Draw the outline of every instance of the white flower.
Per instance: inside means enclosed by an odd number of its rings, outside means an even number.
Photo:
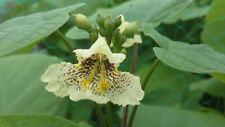
[[[115,104],[124,106],[129,105],[136,105],[140,103],[139,101],[143,98],[144,94],[143,89],[142,91],[139,77],[133,75],[127,72],[121,72],[117,70],[117,68],[121,62],[127,57],[123,54],[117,53],[112,53],[105,40],[103,37],[99,37],[97,41],[92,45],[90,49],[80,49],[74,50],[77,56],[79,62],[78,64],[74,64],[63,62],[59,64],[54,64],[50,66],[42,76],[41,79],[44,82],[48,82],[48,85],[46,86],[46,90],[53,92],[58,96],[62,97],[69,96],[71,100],[76,101],[83,99],[89,99],[94,101],[98,103],[106,103],[110,101]]]
[[[142,40],[140,35],[139,34],[135,34],[133,38],[129,38],[126,40],[122,46],[123,47],[125,47],[126,48],[131,46],[135,43],[142,43]],[[124,16],[122,15],[120,15],[122,22],[120,26],[119,27],[121,33],[123,33],[123,32],[128,24],[130,23],[128,22],[126,22]]]

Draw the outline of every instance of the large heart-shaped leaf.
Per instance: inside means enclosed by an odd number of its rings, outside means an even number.
[[[86,101],[72,102],[70,103],[71,107],[70,109],[72,110],[70,112],[71,116],[71,120],[76,121],[74,122],[87,121],[90,119],[92,113],[93,107],[92,103],[90,101],[84,100]]]
[[[163,48],[154,47],[154,51],[157,57],[164,63],[174,68],[184,71],[198,73],[225,73],[225,55],[219,53],[215,51],[209,47],[203,44],[197,44],[191,45],[186,43],[173,41],[166,37],[161,35],[155,30],[151,28],[146,25],[146,27],[144,27],[144,30],[145,34],[151,36],[159,45],[159,46]]]
[[[223,0],[215,0],[213,3],[211,8],[206,18],[206,22],[205,26],[201,35],[201,38],[202,42],[208,45],[217,51],[225,54],[225,12],[225,1]]]
[[[169,18],[165,21],[164,22],[164,23],[171,24],[177,22],[179,20],[185,21],[186,20],[190,20],[196,18],[201,17],[206,15],[210,7],[211,6],[198,6],[196,3],[197,0],[193,0],[191,4],[186,8],[181,11],[175,15]]]
[[[68,13],[84,5],[85,4],[77,4],[65,8],[57,9],[46,12],[40,13],[36,13],[31,15],[14,18],[5,22],[0,25],[0,56],[3,56],[15,51],[19,49],[27,46],[49,35],[59,28],[60,27],[67,21],[69,17]]]
[[[191,83],[190,90],[199,90],[210,94],[216,96],[221,97],[225,97],[225,87],[224,83],[218,80],[213,78],[211,78],[207,79],[201,80],[192,84]]]
[[[210,48],[205,45],[191,45],[179,43],[171,43],[168,49],[159,48],[155,47],[154,51],[156,55],[161,61],[170,66],[177,69],[189,72],[200,73],[225,73],[225,56],[222,54],[216,52]]]
[[[161,63],[159,63],[153,73],[148,82],[145,90],[145,94],[152,94],[151,92],[156,90],[160,88],[165,88],[163,89],[169,90],[171,86],[176,86],[177,90],[180,90],[187,87],[187,85],[200,79],[200,78],[194,75],[192,75],[189,73],[179,71],[169,67]],[[151,69],[151,65],[150,64],[145,66],[137,72],[137,74],[141,79],[142,85],[147,77],[148,79],[147,74]],[[159,78],[161,78],[164,80],[159,80]],[[174,94],[177,94],[177,92],[174,92]],[[166,89],[167,88],[169,89]]]
[[[52,115],[0,115],[0,127],[82,127],[77,124],[65,119]]]
[[[225,74],[213,73],[211,73],[211,75],[225,83]]]
[[[225,3],[225,1],[223,0],[214,0],[211,8],[208,14],[207,15],[206,19],[205,26],[201,35],[201,38],[202,42],[208,45],[217,51],[222,53],[225,54],[225,12],[224,14],[225,8],[224,9]],[[219,74],[213,73],[215,74],[210,74],[217,78],[224,82],[225,82],[225,74]]]
[[[182,72],[169,67],[164,64],[160,63],[159,63],[153,73],[147,84],[145,91],[145,96],[143,101],[142,102],[146,104],[156,105],[165,106],[175,106],[179,105],[184,108],[188,108],[184,101],[188,98],[187,95],[189,92],[189,85],[201,79],[197,76],[186,72]],[[147,75],[147,74],[151,68],[151,65],[147,65],[137,72],[137,74],[140,78],[141,80],[142,85],[143,83],[143,79],[144,81]],[[159,79],[163,79],[164,80],[159,80]]]
[[[89,16],[90,21],[94,24],[95,21],[98,14],[99,14],[103,15],[110,14],[114,17],[116,17],[122,14],[123,14],[126,20],[129,21],[139,21],[140,24],[146,22],[155,26],[157,26],[158,25],[169,17],[175,15],[179,10],[183,9],[189,5],[190,1],[191,0],[131,0],[113,8],[107,9],[100,9],[90,17]],[[73,27],[67,34],[66,36],[73,39],[80,39],[79,36],[76,36],[77,30]],[[81,32],[84,34],[85,36],[85,32]]]
[[[44,72],[47,67],[51,64],[60,62],[62,60],[56,59],[58,58],[42,55],[20,55],[16,56],[5,57],[0,60],[0,113],[8,114],[15,113],[55,113],[60,106],[63,101],[63,99],[57,97],[51,93],[47,92],[44,88],[45,84],[40,81],[40,77]],[[60,112],[62,111],[57,111]]]
[[[225,119],[222,115],[210,113],[204,113],[189,111],[181,110],[173,108],[157,107],[153,106],[149,106],[141,105],[138,110],[134,122],[134,127],[224,127],[225,125]]]

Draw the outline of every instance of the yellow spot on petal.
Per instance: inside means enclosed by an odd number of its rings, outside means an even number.
[[[85,80],[82,82],[83,87],[84,85],[84,90],[88,89],[87,88],[87,85],[89,82]]]
[[[102,91],[108,87],[107,81],[106,83],[106,80],[105,82],[103,78],[104,76],[104,72],[105,68],[104,70],[104,65],[105,64],[101,63],[101,73],[100,77],[99,90],[100,92],[104,92]]]
[[[115,72],[118,73],[119,72],[117,68],[115,68]]]
[[[97,69],[97,67],[99,64],[99,62],[96,62],[94,67],[92,71],[91,72],[90,76],[85,80],[82,82],[83,87],[84,85],[84,90],[88,89],[87,88],[87,85],[91,82],[94,76]]]
[[[76,66],[77,68],[81,68],[82,63],[80,61]]]
[[[104,89],[108,88],[108,86],[107,82],[103,81],[100,81],[99,88],[100,92],[103,92]]]

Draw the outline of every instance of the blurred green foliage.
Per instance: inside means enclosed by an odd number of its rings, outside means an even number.
[[[23,45],[22,44],[28,35],[18,36],[26,26],[22,26],[19,31],[13,29],[3,37],[7,37],[11,33],[15,32],[10,39],[14,39],[11,45],[5,45],[0,47],[0,114],[0,127],[13,127],[21,121],[31,121],[24,123],[24,126],[58,126],[80,127],[99,126],[96,116],[95,109],[90,101],[71,102],[68,98],[61,99],[44,90],[44,84],[40,80],[41,75],[48,65],[62,61],[62,60],[71,62],[73,58],[70,52],[61,39],[53,32],[57,29],[67,36],[69,43],[74,49],[90,47],[88,34],[76,28],[72,18],[67,21],[68,13],[59,11],[54,13],[56,15],[46,15],[46,19],[49,23],[57,21],[59,25],[55,25],[42,35]],[[59,0],[55,1],[51,0],[5,0],[0,2],[0,22],[4,22],[12,18],[32,14],[36,12],[42,12],[57,8],[64,7],[82,2],[86,2],[86,5],[73,12],[87,15],[92,24],[95,20],[98,13],[104,14],[111,13],[114,17],[123,12],[128,21],[140,20],[140,30],[145,25],[153,24],[158,32],[172,40],[192,44],[200,44],[204,43],[221,53],[225,52],[225,41],[224,0],[195,0],[189,5],[175,0],[175,4],[179,4],[183,9],[170,9],[175,5],[170,3],[173,0],[168,0],[159,7],[157,5],[157,1],[135,0],[131,1],[125,0]],[[134,122],[134,127],[146,127],[150,126],[159,127],[197,127],[201,126],[208,127],[224,127],[225,123],[224,112],[225,104],[224,100],[225,96],[224,80],[225,78],[222,72],[225,59],[220,59],[216,67],[218,71],[212,74],[190,73],[187,68],[185,72],[177,70],[162,63],[159,64],[147,83],[147,87],[145,91],[145,96],[143,100]],[[156,57],[152,47],[160,46],[159,42],[151,38],[152,33],[148,33],[144,30],[141,34],[143,43],[138,46],[138,53],[135,74],[141,78],[141,83],[145,80],[151,66]],[[129,71],[132,58],[132,46],[126,50],[127,59],[120,65],[119,69],[123,71]],[[121,111],[119,106],[112,105],[114,127],[121,126],[121,118],[117,113]],[[51,26],[40,24],[36,26],[37,30],[25,31],[28,33],[34,33],[41,28],[41,32],[44,32],[44,28],[48,28]],[[28,24],[33,25],[40,20],[34,14],[31,21],[27,20]],[[0,26],[0,35],[3,35],[1,29],[8,29],[12,25]],[[105,106],[101,104],[105,119],[108,119],[105,110]],[[149,21],[146,23],[143,17],[150,17]],[[32,115],[35,113],[44,113],[48,115]],[[24,114],[30,115],[11,115],[15,113]],[[21,23],[19,22],[13,26],[19,27]],[[68,120],[63,119],[49,114],[60,116]],[[205,53],[197,55],[208,57]],[[166,17],[171,13],[176,12],[170,17]],[[182,53],[190,50],[185,49]],[[161,42],[164,44],[169,40]],[[196,54],[192,52],[186,54]],[[207,94],[208,98],[203,97]],[[148,2],[153,5],[147,5]],[[196,51],[201,51],[201,48]],[[208,63],[207,61],[202,63]]]

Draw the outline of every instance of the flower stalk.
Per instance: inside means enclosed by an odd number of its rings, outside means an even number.
[[[62,33],[58,30],[56,30],[55,33],[62,41],[69,50],[71,53],[73,50],[73,48],[70,44],[70,43]],[[71,56],[72,54],[73,60],[72,59],[73,63],[76,58],[74,54],[72,52]]]
[[[132,60],[130,72],[131,73],[133,74],[135,70],[136,64],[137,55],[138,51],[138,43],[135,43],[133,47],[133,51]],[[128,110],[128,104],[124,109],[123,121],[122,122],[122,127],[126,127],[127,122]]]
[[[100,126],[101,127],[106,127],[106,124],[104,120],[103,114],[99,106],[96,102],[93,102],[95,106],[96,112]]]
[[[142,88],[144,91],[146,87],[149,80],[152,75],[152,74],[159,63],[159,59],[155,59],[155,61],[154,61],[152,66],[149,71],[145,80],[144,81]],[[138,105],[136,105],[132,108],[134,109],[132,110],[128,125],[128,127],[132,127],[132,124],[136,114],[137,108],[138,110]]]
[[[106,105],[106,111],[108,118],[108,122],[107,120],[108,124],[108,127],[113,127],[113,121],[112,117],[111,108],[110,102],[109,101]]]
[[[69,42],[62,33],[58,30],[56,30],[55,33],[63,42],[68,49],[69,49],[72,53],[73,49]]]

